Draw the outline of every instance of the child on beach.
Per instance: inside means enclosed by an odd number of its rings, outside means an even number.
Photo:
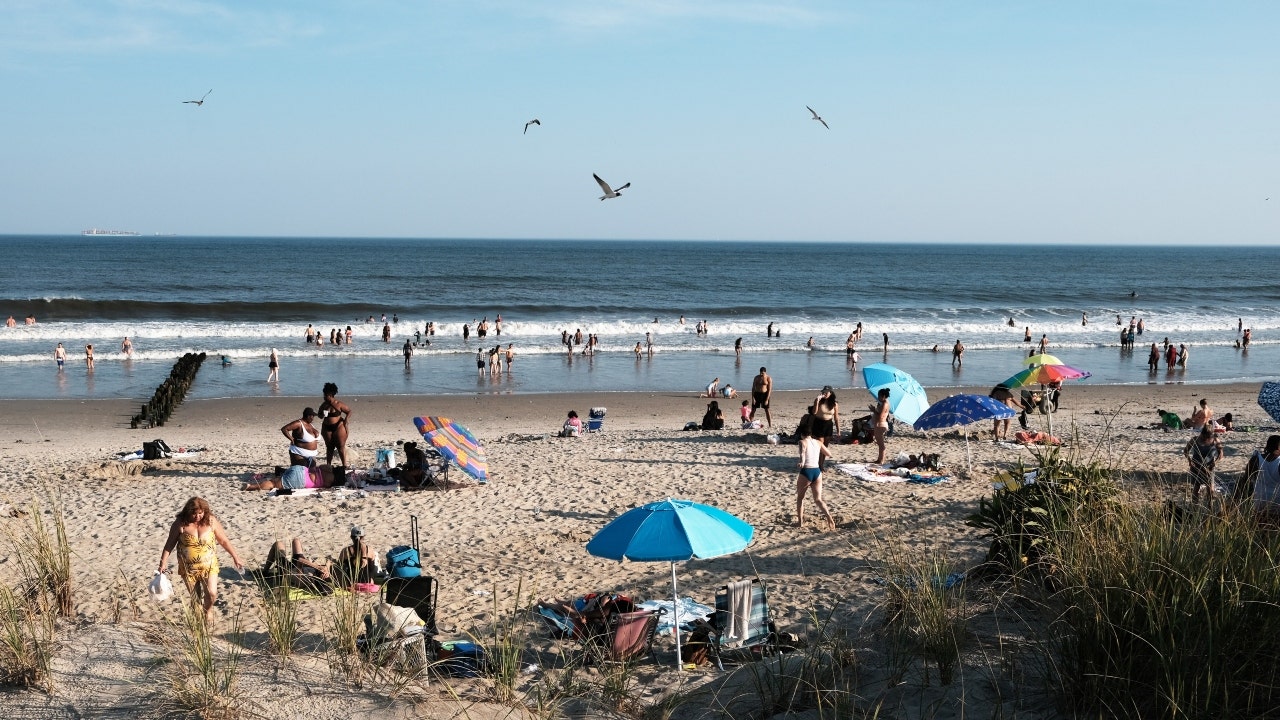
[[[799,449],[799,471],[796,487],[796,527],[803,527],[804,522],[803,507],[806,492],[812,491],[814,503],[823,515],[828,529],[835,530],[836,524],[822,497],[821,475],[823,462],[831,456],[826,446],[811,436],[808,426],[802,426],[800,430]]]

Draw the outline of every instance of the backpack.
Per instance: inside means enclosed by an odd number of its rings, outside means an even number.
[[[169,456],[172,451],[166,443],[162,439],[157,439],[153,441],[143,443],[143,460],[150,460],[161,459]]]
[[[415,578],[421,576],[422,570],[418,549],[403,545],[391,548],[386,554],[386,570],[391,577],[408,578]]]

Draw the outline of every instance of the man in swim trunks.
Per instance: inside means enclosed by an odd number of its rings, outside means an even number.
[[[769,407],[772,393],[772,378],[768,375],[765,367],[761,367],[758,375],[753,379],[751,412],[750,419],[753,420],[756,409],[763,409],[766,415],[767,425],[771,429],[771,416]]]
[[[66,351],[62,343],[58,343],[55,349],[55,359],[58,369],[60,370],[64,368],[66,357]]]

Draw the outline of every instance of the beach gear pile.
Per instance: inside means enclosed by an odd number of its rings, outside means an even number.
[[[184,400],[206,355],[206,353],[186,353],[175,364],[168,378],[158,386],[150,400],[142,406],[140,412],[132,417],[130,427],[134,429],[142,427],[156,427],[163,426],[173,412]]]

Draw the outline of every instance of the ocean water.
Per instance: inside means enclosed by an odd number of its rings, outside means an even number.
[[[926,387],[989,386],[1018,371],[1030,345],[1023,342],[1025,327],[1065,362],[1093,373],[1090,384],[1215,383],[1280,379],[1280,286],[1258,269],[1276,267],[1280,249],[1195,246],[1190,248],[694,242],[296,238],[85,237],[78,236],[0,236],[0,315],[14,315],[19,327],[0,330],[0,398],[147,398],[184,351],[210,354],[190,397],[314,396],[331,379],[347,394],[433,394],[645,391],[689,393],[715,377],[744,389],[761,366],[767,366],[780,389],[862,386],[860,372],[845,362],[844,342],[858,321],[863,322],[862,364],[885,360],[913,374]],[[1188,368],[1147,373],[1146,349],[1165,339],[1191,347]],[[475,350],[500,343],[518,353],[513,371],[496,377],[476,373]],[[352,326],[355,343],[315,347],[302,339],[308,323],[325,333]],[[561,332],[598,335],[601,345],[595,357],[567,356]],[[461,326],[502,313],[502,335],[463,340]],[[431,321],[437,330],[405,370],[400,348]],[[1121,351],[1118,334],[1132,316],[1146,321],[1135,351]],[[271,348],[282,358],[279,384],[265,383]],[[959,338],[967,349],[962,370],[950,366],[950,347]],[[53,363],[53,348],[62,341],[72,359],[61,373]],[[1248,350],[1235,349],[1240,323],[1254,334]],[[633,348],[651,333],[656,351],[636,358]],[[94,344],[97,369],[86,371],[82,352]],[[135,343],[132,360],[119,352],[125,335]],[[393,332],[390,344],[380,341],[384,313]],[[735,339],[743,338],[743,356],[733,354]],[[695,332],[698,321],[707,321],[707,335]],[[765,337],[771,322],[781,335]]]

